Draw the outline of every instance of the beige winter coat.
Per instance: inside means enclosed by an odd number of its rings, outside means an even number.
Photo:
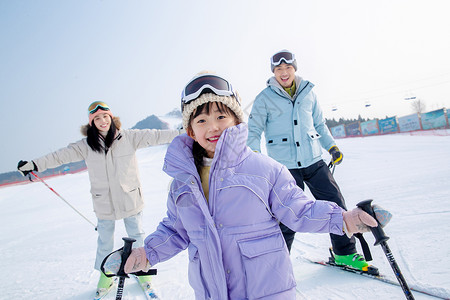
[[[112,220],[116,220],[128,217],[136,214],[142,211],[144,206],[136,157],[135,153],[138,148],[169,143],[179,134],[179,130],[156,130],[145,129],[143,130],[118,130],[120,135],[112,144],[107,154],[93,151],[87,143],[86,138],[74,143],[70,144],[66,147],[44,156],[33,160],[37,166],[39,172],[68,163],[85,160],[88,170],[90,180],[94,211],[99,219]]]

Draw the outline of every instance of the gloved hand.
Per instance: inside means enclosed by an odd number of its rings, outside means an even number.
[[[370,228],[367,226],[374,227],[378,226],[377,221],[370,215],[359,208],[356,208],[350,211],[343,211],[344,227],[344,231],[349,238],[355,233],[361,233],[370,231]]]
[[[333,146],[327,151],[330,153],[333,164],[337,165],[341,163],[343,159],[343,155],[342,153],[336,145],[334,146]]]
[[[142,246],[138,248],[132,249],[132,251],[126,262],[124,266],[124,272],[128,274],[128,273],[132,273],[140,271],[148,272],[151,267],[151,266],[147,259],[145,250]]]
[[[23,176],[25,176],[31,172],[34,171],[38,171],[37,167],[33,161],[28,162],[28,161],[19,160],[17,168],[18,170]]]

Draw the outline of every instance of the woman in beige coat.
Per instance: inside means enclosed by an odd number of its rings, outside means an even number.
[[[121,124],[118,117],[114,117],[108,105],[104,102],[96,101],[89,106],[89,123],[83,126],[81,131],[86,138],[70,144],[66,147],[31,161],[20,161],[17,168],[24,176],[33,171],[42,171],[60,166],[67,163],[84,160],[87,166],[91,185],[91,192],[94,210],[98,219],[97,229],[98,233],[98,242],[95,269],[100,270],[101,261],[113,250],[115,221],[123,219],[128,235],[137,240],[134,246],[142,246],[144,235],[141,219],[144,206],[135,153],[137,149],[149,146],[170,143],[174,137],[179,134],[179,130],[156,130],[152,129],[132,130],[121,129]],[[108,291],[112,285],[112,279],[105,276],[101,273],[97,289],[97,299]],[[150,288],[148,276],[139,278],[144,287]]]

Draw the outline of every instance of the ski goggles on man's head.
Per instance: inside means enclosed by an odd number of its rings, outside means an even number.
[[[237,102],[240,104],[238,98],[234,92],[230,83],[226,80],[216,75],[208,74],[203,74],[192,79],[185,87],[182,92],[181,98],[182,106],[182,111],[185,105],[198,98],[202,94],[207,92],[211,92],[219,96],[234,96]]]
[[[292,52],[288,51],[280,51],[272,56],[271,59],[271,63],[273,67],[280,65],[282,62],[283,61],[288,64],[292,64],[295,60],[295,56]]]
[[[88,108],[89,114],[93,114],[94,113],[99,109],[105,110],[106,111],[110,110],[109,106],[104,102],[100,101],[96,101],[92,103],[91,103]]]

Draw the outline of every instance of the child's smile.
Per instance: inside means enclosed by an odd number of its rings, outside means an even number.
[[[216,136],[218,135],[208,138],[208,141],[215,143],[217,143],[218,139],[219,141],[220,135]]]
[[[203,112],[201,113],[192,120],[191,125],[192,130],[188,130],[188,134],[205,149],[207,154],[209,158],[214,158],[215,149],[220,137],[224,130],[232,126],[236,126],[236,119],[224,112],[220,112],[217,105],[213,105],[209,111],[209,113]]]

